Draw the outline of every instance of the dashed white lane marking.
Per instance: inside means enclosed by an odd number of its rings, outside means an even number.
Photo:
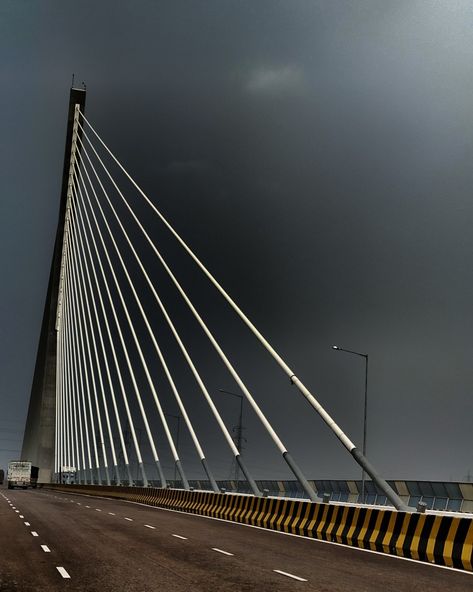
[[[20,519],[23,519],[24,517],[24,515],[19,515]]]
[[[156,527],[146,524],[144,526],[151,529],[155,529]]]
[[[103,511],[100,509],[98,509],[96,508],[95,510],[99,512]]]
[[[304,581],[304,582],[308,581],[308,580],[292,574],[279,570],[272,570],[275,572],[281,575],[294,579],[298,581]]]
[[[75,502],[78,504],[76,505],[81,505],[81,503],[79,502]]]
[[[91,507],[87,505],[84,507],[89,508]]]
[[[23,523],[27,526],[30,526],[30,523],[29,522],[25,522]]]
[[[33,537],[37,537],[39,536],[37,532],[35,531],[31,531],[31,533]]]
[[[211,549],[222,554],[229,556],[234,556],[234,554],[220,549],[218,548],[213,548]]]
[[[48,546],[46,545],[41,545],[42,550],[47,553],[50,553],[51,552]]]
[[[59,566],[60,567],[56,567],[56,568],[63,578],[68,579],[72,578],[71,577],[68,573],[64,568]]]
[[[188,540],[187,537],[181,536],[182,535],[172,534],[172,536],[183,540]]]
[[[133,521],[133,519],[127,517],[123,518],[128,521]]]
[[[108,512],[109,515],[111,515],[115,516],[116,514],[112,512]]]
[[[19,513],[19,510],[15,510],[16,513]]]
[[[13,507],[11,508],[15,510],[17,508],[15,506],[11,506]]]

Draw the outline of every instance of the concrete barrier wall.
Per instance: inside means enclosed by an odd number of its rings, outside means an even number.
[[[303,501],[203,492],[148,488],[81,485],[47,485],[53,489],[134,501],[153,506],[212,517],[333,542],[466,570],[473,571],[473,519],[400,512],[362,507],[354,507]]]

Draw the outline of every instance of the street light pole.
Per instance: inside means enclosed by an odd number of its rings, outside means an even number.
[[[237,441],[236,445],[240,454],[242,453],[243,431],[243,396],[223,389],[218,389],[221,393],[230,395],[236,397],[240,398],[240,403],[239,420],[237,430]],[[240,467],[238,463],[239,462],[235,462],[235,478],[237,489],[238,491],[239,487]]]
[[[367,423],[367,413],[368,391],[368,354],[363,353],[350,350],[334,345],[332,345],[332,349],[338,351],[342,351],[351,354],[356,355],[365,359],[365,378],[364,401],[364,411],[363,430],[363,434],[362,451],[364,456],[366,456]],[[363,466],[362,471],[362,490],[361,495],[362,499],[362,503],[365,503],[365,470]]]

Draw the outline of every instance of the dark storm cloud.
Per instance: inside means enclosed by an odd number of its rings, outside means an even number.
[[[472,8],[468,2],[148,2],[130,3],[2,3],[0,28],[1,72],[5,86],[0,102],[4,119],[2,150],[2,257],[1,428],[25,417],[55,229],[68,87],[72,70],[88,83],[88,115],[120,158],[206,263],[357,443],[361,437],[363,372],[358,360],[329,350],[332,342],[370,353],[369,456],[387,477],[462,479],[472,467],[470,436],[472,425],[472,232]],[[148,214],[147,222],[203,310],[292,452],[312,477],[350,477],[357,474],[352,462],[284,377],[238,325]],[[286,472],[256,421],[247,414],[248,462],[258,477],[282,476]],[[235,388],[178,303],[171,303],[212,388]],[[205,436],[224,477],[230,463],[210,436]],[[208,419],[199,405],[189,404],[204,432]],[[237,418],[230,399],[220,402],[230,423]],[[156,266],[152,267],[169,302],[174,297]],[[195,392],[189,378],[181,376],[188,400]],[[178,369],[178,354],[171,354],[171,362]]]

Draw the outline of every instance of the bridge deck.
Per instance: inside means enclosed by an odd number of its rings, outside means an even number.
[[[122,502],[49,491],[3,490],[0,499],[0,521],[2,528],[0,539],[0,590],[48,591],[68,589],[86,591],[178,591],[199,590],[203,591],[238,590],[282,591],[299,589],[315,591],[415,591],[472,591],[473,575],[358,550],[239,525]],[[275,570],[308,580],[294,579]],[[63,577],[64,573],[71,575],[67,582]]]

